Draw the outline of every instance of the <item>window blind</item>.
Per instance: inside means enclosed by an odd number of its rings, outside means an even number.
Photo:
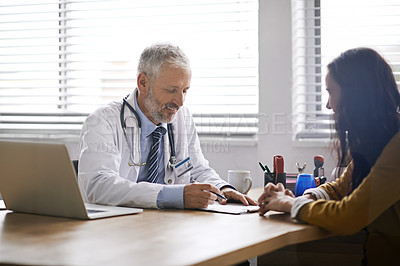
[[[190,59],[193,73],[191,87],[185,103],[193,114],[199,133],[213,135],[253,135],[257,132],[258,92],[258,2],[254,0],[176,0],[166,1],[154,0],[142,1],[120,0],[40,0],[36,1],[2,0],[0,7],[0,138],[76,138],[87,115],[103,104],[120,99],[133,91],[136,86],[136,72],[139,56],[145,47],[156,42],[170,42],[181,47]]]
[[[333,1],[323,0],[292,0],[293,73],[293,114],[295,118],[293,125],[296,139],[302,140],[311,139],[327,139],[333,131],[333,123],[330,112],[325,107],[328,96],[325,87],[326,66],[332,60],[346,50],[358,47],[369,47],[378,50],[391,65],[397,82],[400,85],[400,23],[400,3],[395,0],[337,0]]]

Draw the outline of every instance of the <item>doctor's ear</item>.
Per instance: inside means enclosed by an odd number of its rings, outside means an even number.
[[[141,72],[138,76],[137,78],[137,82],[138,90],[143,93],[147,92],[147,90],[149,86],[149,80],[147,76],[147,75]]]

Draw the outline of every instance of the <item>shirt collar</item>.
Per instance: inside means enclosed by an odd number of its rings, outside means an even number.
[[[166,135],[165,134],[167,131],[167,125],[166,123],[162,123],[158,125],[156,125],[147,118],[143,113],[138,105],[137,100],[137,88],[134,92],[134,101],[135,109],[141,121],[141,134],[146,137],[150,136],[153,131],[159,126],[163,127],[165,130],[162,131],[162,135]]]

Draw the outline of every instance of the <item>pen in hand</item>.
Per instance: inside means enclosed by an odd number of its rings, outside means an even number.
[[[218,197],[219,197],[224,200],[227,200],[225,197],[215,192],[211,191],[208,191],[214,194]]]

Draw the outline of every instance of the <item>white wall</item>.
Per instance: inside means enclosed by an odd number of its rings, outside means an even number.
[[[325,158],[325,173],[330,174],[335,164],[327,143],[300,143],[292,140],[290,119],[292,112],[291,108],[292,104],[291,82],[292,76],[291,67],[291,11],[290,0],[260,0],[259,7],[259,80],[260,89],[259,94],[259,106],[260,111],[259,132],[256,140],[221,140],[201,138],[203,151],[211,166],[226,180],[228,169],[246,169],[251,171],[253,179],[253,187],[263,187],[263,173],[258,165],[259,161],[266,163],[272,168],[272,156],[278,154],[284,155],[286,172],[297,173],[295,162],[307,163],[306,172],[312,173],[313,167],[313,156],[322,154]],[[71,142],[68,146],[73,159],[78,158],[78,146]]]
[[[259,7],[259,104],[260,116],[258,140],[253,143],[222,142],[218,147],[218,142],[214,143],[206,142],[203,145],[203,151],[211,166],[225,179],[229,169],[247,169],[251,171],[253,179],[253,187],[263,186],[263,174],[258,164],[258,160],[268,164],[272,169],[272,157],[276,154],[284,155],[286,172],[297,173],[295,162],[307,163],[306,172],[312,173],[313,167],[313,156],[322,154],[325,158],[325,173],[330,174],[335,165],[334,159],[327,143],[301,143],[292,140],[290,117],[292,104],[291,81],[292,77],[291,66],[291,7],[290,0],[260,0]],[[225,149],[218,148],[225,147]]]

